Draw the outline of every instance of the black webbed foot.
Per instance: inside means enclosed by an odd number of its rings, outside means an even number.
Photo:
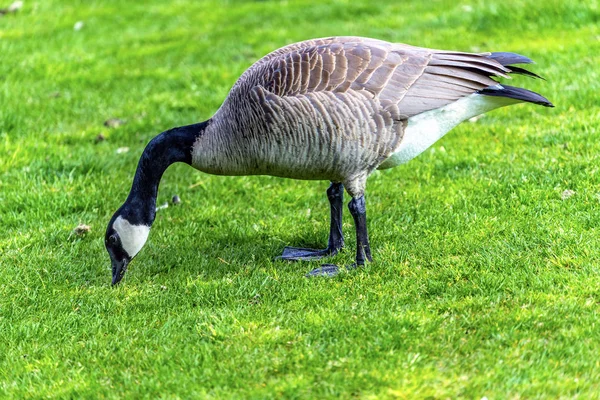
[[[301,248],[293,247],[287,246],[289,247],[285,247],[283,252],[279,259],[287,260],[300,261],[306,261],[317,260],[324,257],[336,255],[339,251],[339,248],[328,248],[321,250],[312,249],[306,248]]]
[[[317,268],[312,270],[305,275],[307,277],[334,277],[340,273],[340,269],[337,265],[331,264],[324,264]]]
[[[314,269],[305,275],[307,277],[332,277],[336,276],[341,272],[343,268],[333,264],[323,264],[318,268]],[[357,264],[353,264],[344,268],[348,271],[353,270],[357,268]]]

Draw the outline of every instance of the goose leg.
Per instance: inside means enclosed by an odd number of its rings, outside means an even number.
[[[365,265],[365,260],[372,261],[372,259],[368,237],[366,217],[366,205],[364,195],[360,195],[359,197],[354,197],[351,201],[348,206],[354,220],[356,229],[357,248],[356,257],[356,263],[346,269],[350,269]],[[324,276],[331,277],[337,275],[340,271],[340,267],[333,264],[323,264],[322,266],[311,271],[306,275],[307,277],[318,276]]]
[[[292,247],[285,247],[283,253],[279,258],[286,260],[313,260],[337,254],[340,249],[344,246],[344,242],[342,230],[343,195],[344,189],[343,184],[332,182],[327,191],[327,195],[330,203],[330,209],[331,219],[329,239],[327,248],[322,250]]]
[[[366,214],[366,205],[364,195],[359,196],[361,197],[353,198],[349,205],[349,210],[353,217],[355,223],[357,244],[356,263],[357,266],[362,266],[365,264],[365,260],[372,261],[367,229]]]

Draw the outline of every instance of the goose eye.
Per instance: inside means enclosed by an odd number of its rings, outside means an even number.
[[[114,234],[109,237],[108,241],[110,245],[113,245],[117,243],[117,238],[116,234]]]

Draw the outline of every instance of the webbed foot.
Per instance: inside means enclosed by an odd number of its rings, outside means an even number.
[[[334,277],[340,273],[340,269],[337,265],[331,264],[324,264],[317,268],[312,270],[305,275],[307,277]]]
[[[305,276],[310,278],[311,277],[332,277],[337,276],[343,268],[333,264],[323,264],[318,268],[314,269],[306,274]],[[346,267],[347,272],[357,268],[357,264],[353,264]]]
[[[277,258],[285,260],[304,261],[316,260],[325,257],[334,255],[338,253],[339,248],[327,248],[322,250],[318,250],[314,249],[293,247],[288,246],[284,248],[282,255]]]

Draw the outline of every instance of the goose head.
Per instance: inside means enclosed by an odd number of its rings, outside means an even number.
[[[121,209],[114,214],[108,225],[105,236],[105,246],[111,260],[112,268],[112,284],[115,285],[120,282],[124,275],[130,262],[139,252],[146,243],[150,230],[150,224],[140,223],[134,223],[129,219],[124,216],[123,209],[128,208],[125,204]]]
[[[156,202],[159,184],[163,174],[170,165],[177,162],[181,162],[191,165],[193,144],[203,132],[210,122],[206,121],[201,123],[174,128],[159,134],[148,143],[140,158],[136,171],[130,193],[125,202],[115,213],[108,224],[105,236],[105,246],[111,260],[112,268],[112,285],[119,283],[123,277],[131,260],[138,254],[145,244],[156,215]]]

